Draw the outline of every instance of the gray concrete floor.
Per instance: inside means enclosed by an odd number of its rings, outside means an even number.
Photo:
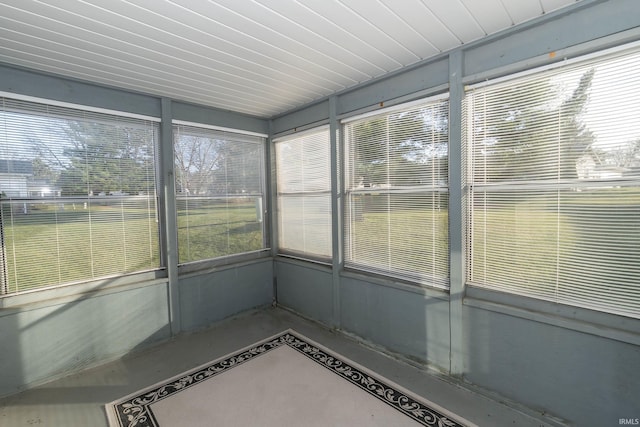
[[[526,410],[509,406],[423,370],[371,349],[340,333],[334,332],[283,309],[266,309],[243,314],[216,324],[206,330],[180,335],[167,342],[126,356],[120,359],[0,400],[0,426],[59,426],[63,427],[86,426],[107,426],[104,404],[192,368],[205,363],[290,328],[372,370],[417,394],[481,426],[550,426]]]

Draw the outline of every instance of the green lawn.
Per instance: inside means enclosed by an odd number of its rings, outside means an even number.
[[[448,277],[448,219],[446,209],[436,212],[421,210],[398,210],[389,215],[378,212],[364,213],[360,220],[355,221],[349,243],[351,262],[369,266],[396,275],[403,275],[420,279],[442,279]]]
[[[30,289],[155,268],[159,267],[159,254],[158,225],[155,217],[150,217],[146,205],[139,201],[118,203],[110,201],[102,201],[85,207],[83,203],[47,204],[29,205],[25,215],[22,205],[4,206],[3,216],[4,226],[4,241],[7,270],[8,294]],[[223,201],[192,201],[179,203],[178,222],[179,259],[181,263],[213,258],[264,248],[262,223],[257,216],[255,200],[247,199]]]
[[[640,294],[640,192],[636,189],[608,189],[592,191],[571,192],[561,195],[563,210],[558,212],[556,207],[557,195],[537,193],[517,201],[504,202],[483,212],[483,198],[475,199],[475,221],[469,232],[474,247],[471,260],[474,282],[499,287],[515,283],[519,292],[535,292],[553,300],[559,296],[569,301],[582,292],[580,284],[588,282],[595,293],[588,297],[597,305],[602,295],[613,295],[625,288]],[[5,205],[3,213],[5,252],[9,293],[40,287],[159,267],[158,225],[155,217],[149,216],[145,202],[135,201],[128,203],[94,204],[86,208],[81,204],[45,204],[31,207],[27,214]],[[394,275],[403,275],[426,281],[446,278],[448,274],[448,223],[446,198],[436,202],[428,197],[409,200],[403,196],[389,199],[379,196],[373,196],[354,207],[351,238],[347,239],[349,262],[370,267]],[[178,204],[178,227],[179,261],[183,263],[262,249],[264,245],[263,225],[254,198],[225,200],[179,199]]]
[[[557,209],[557,194],[538,194],[517,202],[504,202],[498,207],[490,208],[486,212],[476,209],[471,235],[474,243],[472,261],[474,275],[472,281],[503,289],[512,285],[517,292],[565,302],[577,301],[581,305],[587,303],[594,307],[602,307],[622,313],[639,314],[640,288],[640,195],[637,189],[622,189],[589,190],[580,192],[570,191],[560,195],[561,209]],[[477,197],[476,208],[482,207],[482,197]]]
[[[213,258],[256,250],[263,248],[263,224],[258,218],[255,199],[207,200],[195,200],[183,199],[178,201],[178,234],[179,262],[182,263]]]
[[[17,207],[4,206],[3,214],[4,228],[4,252],[7,260],[8,292],[12,293],[29,289],[154,268],[159,266],[158,228],[155,216],[149,216],[145,205],[129,204],[96,204],[85,207],[83,203],[51,204],[30,205],[27,213]]]
[[[609,188],[579,191],[568,190],[559,196],[562,209],[558,210],[558,193],[534,191],[517,199],[506,197],[504,192],[487,195],[490,208],[483,210],[485,198],[479,194],[474,201],[474,221],[468,232],[472,248],[469,268],[473,273],[472,282],[556,301],[584,303],[637,316],[640,298],[640,193],[637,188]],[[448,276],[448,226],[446,209],[431,211],[432,199],[416,200],[411,207],[402,204],[402,196],[387,200],[385,196],[369,196],[367,200],[357,199],[350,213],[354,219],[347,250],[348,262],[396,275],[429,281]],[[387,216],[386,209],[391,208],[392,213]]]
[[[406,195],[397,194],[388,196],[383,194],[354,196],[351,217],[352,227],[348,241],[347,255],[349,263],[366,266],[392,275],[408,277],[423,281],[445,281],[448,276],[448,223],[447,200],[445,195],[414,194]]]

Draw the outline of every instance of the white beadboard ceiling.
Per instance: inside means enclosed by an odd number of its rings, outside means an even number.
[[[432,56],[576,2],[572,0],[83,0],[0,0],[0,62],[21,66],[84,80],[263,117],[271,117],[357,84],[410,65]]]

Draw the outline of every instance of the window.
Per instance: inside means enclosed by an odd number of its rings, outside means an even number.
[[[345,161],[346,211],[345,262],[346,266],[440,287],[448,289],[448,100],[432,99],[372,116],[357,118],[345,122]]]
[[[299,254],[302,256],[330,258],[332,250],[331,227],[331,177],[329,128],[321,130],[314,130],[309,133],[275,141],[277,177],[277,191],[279,251]]]
[[[156,198],[155,158],[158,126],[152,119],[122,116],[57,105],[43,104],[20,99],[0,98],[0,237],[2,248],[0,255],[0,294],[15,294],[35,289],[158,268],[160,263]]]
[[[469,182],[470,204],[469,232],[471,245],[469,282],[474,285],[551,301],[640,318],[640,125],[637,119],[640,114],[640,54],[637,49],[602,56],[598,59],[574,63],[501,82],[471,88],[466,95],[465,103],[468,151],[470,158]]]
[[[215,129],[180,123],[174,123],[174,146],[179,260],[181,264],[260,250],[266,247],[264,228],[264,137]]]

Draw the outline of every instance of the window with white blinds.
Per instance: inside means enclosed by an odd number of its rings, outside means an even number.
[[[119,115],[5,97],[0,99],[0,237],[2,248],[0,255],[0,295],[15,294],[30,290],[157,268],[160,264],[156,196],[155,159],[159,125],[152,119]]]
[[[508,80],[469,89],[464,104],[467,148],[471,160],[468,175],[470,202],[469,226],[470,254],[469,283],[475,285],[576,306],[640,318],[640,121],[640,52],[636,49],[617,52]]]
[[[174,122],[174,152],[179,260],[181,264],[260,250],[266,247],[264,228],[264,151],[265,137],[233,132]]]
[[[331,224],[331,176],[329,127],[321,129],[316,129],[304,134],[277,140],[275,142],[277,181],[278,237],[279,251],[312,258],[330,258],[332,251]]]
[[[448,100],[439,98],[406,105],[375,115],[344,121],[345,155],[345,228],[345,266],[448,289]]]

